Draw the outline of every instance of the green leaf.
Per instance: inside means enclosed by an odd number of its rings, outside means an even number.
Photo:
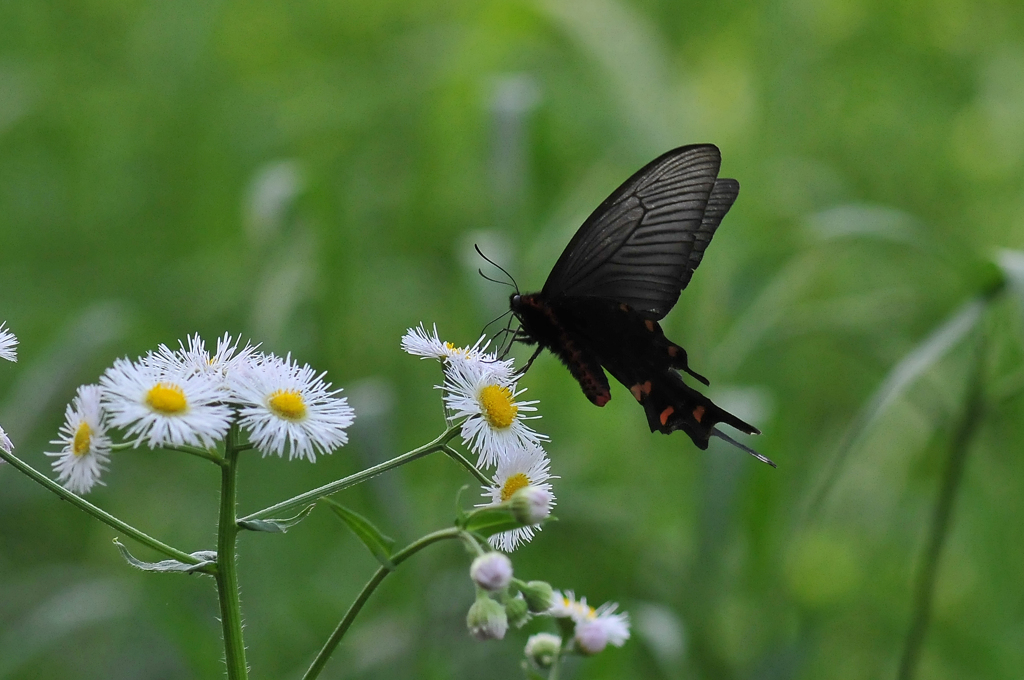
[[[315,504],[310,504],[293,517],[285,519],[258,519],[241,521],[237,524],[242,528],[254,531],[260,531],[274,533],[284,533],[307,517],[315,506]]]
[[[355,512],[328,498],[322,498],[321,502],[327,503],[330,508],[342,521],[346,523],[382,565],[389,570],[394,570],[394,565],[390,558],[393,545],[395,541],[381,532],[377,527],[364,517]]]
[[[217,555],[216,551],[200,551],[190,554],[201,561],[197,564],[190,564],[171,559],[153,563],[141,561],[131,555],[125,546],[114,538],[114,543],[121,553],[123,558],[132,566],[144,571],[170,573],[193,573],[198,572],[209,573],[206,568],[216,564]]]
[[[522,527],[522,523],[516,520],[510,506],[489,506],[474,510],[467,515],[461,528],[469,532],[481,535],[485,538],[498,533]]]

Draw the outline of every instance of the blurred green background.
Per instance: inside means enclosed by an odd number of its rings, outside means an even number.
[[[76,385],[94,380],[116,356],[139,354],[197,331],[209,340],[228,330],[327,371],[360,413],[349,446],[315,463],[251,457],[241,470],[241,511],[250,512],[423,443],[442,430],[437,366],[400,353],[399,338],[409,325],[437,322],[444,338],[468,344],[507,303],[508,289],[479,279],[473,242],[508,267],[524,290],[536,290],[578,224],[627,175],[671,146],[708,140],[722,147],[724,175],[741,181],[741,195],[665,327],[713,384],[712,397],[765,431],[753,444],[780,464],[775,471],[718,442],[702,453],[683,435],[654,435],[624,388],[598,411],[553,357],[541,357],[522,383],[540,404],[557,482],[559,520],[513,557],[518,574],[622,605],[633,616],[634,640],[568,669],[578,678],[895,678],[915,607],[914,589],[951,450],[968,452],[945,536],[917,678],[1019,678],[1024,664],[1022,333],[1017,289],[972,300],[1020,277],[1024,228],[1024,5],[1014,0],[672,2],[668,0],[349,0],[342,2],[95,2],[0,2],[0,226],[3,317],[21,341],[19,364],[0,366],[0,419],[23,457],[39,469]],[[144,575],[126,566],[110,542],[115,534],[6,467],[0,476],[0,678],[214,678],[222,673],[215,590],[208,578]],[[512,631],[501,644],[471,641],[462,621],[473,594],[462,549],[445,543],[427,550],[383,583],[324,674],[328,678],[515,678],[526,631]],[[286,535],[244,535],[240,542],[240,579],[252,678],[298,678],[376,563],[330,514],[319,511]],[[189,551],[213,548],[219,474],[203,461],[160,452],[119,453],[90,499],[153,535]],[[338,496],[402,542],[452,522],[456,489],[472,480],[448,459],[425,459]]]

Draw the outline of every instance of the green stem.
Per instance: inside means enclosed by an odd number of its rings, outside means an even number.
[[[447,430],[434,440],[422,446],[383,463],[291,498],[239,519],[238,522],[245,522],[257,519],[264,519],[282,514],[291,510],[304,507],[322,498],[354,485],[358,484],[378,475],[424,456],[444,449],[446,445],[459,431],[459,426],[453,426]]]
[[[373,592],[391,571],[382,565],[373,576],[365,585],[313,662],[301,680],[312,680],[318,677],[344,635]],[[391,556],[392,563],[395,567],[422,549],[436,542],[447,539],[459,538],[461,531],[457,528],[450,528],[431,533],[419,539]]]
[[[244,680],[247,676],[237,576],[236,553],[236,541],[239,529],[236,523],[236,496],[238,451],[235,447],[237,428],[233,425],[227,435],[225,446],[225,457],[222,466],[222,476],[217,548],[217,560],[218,570],[216,576],[225,649],[225,661],[229,680]]]
[[[488,477],[459,452],[450,446],[445,445],[442,450],[451,458],[462,465],[481,482],[484,486],[490,486],[493,482]]]
[[[548,677],[548,680],[558,680],[559,676],[562,657],[562,650],[560,650],[553,660]]]
[[[0,457],[34,481],[81,510],[125,535],[170,558],[189,564],[199,564],[202,560],[166,544],[142,532],[87,501],[73,492],[69,491],[36,470],[13,454],[0,449]]]
[[[180,452],[206,459],[219,465],[223,465],[225,461],[221,456],[214,452],[197,447],[183,445],[176,447],[167,447],[168,450]]]
[[[933,514],[931,531],[915,587],[912,619],[906,638],[897,677],[900,680],[910,680],[914,677],[921,649],[930,619],[933,596],[942,550],[949,530],[953,507],[962,478],[971,442],[981,423],[985,408],[984,389],[984,353],[985,341],[983,335],[979,344],[976,364],[971,376],[963,417],[952,437],[945,471]]]

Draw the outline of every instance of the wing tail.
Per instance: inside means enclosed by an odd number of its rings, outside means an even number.
[[[678,374],[669,371],[657,380],[644,384],[640,400],[645,410],[651,431],[657,431],[667,434],[677,430],[683,430],[700,449],[707,449],[711,435],[719,437],[771,464],[766,458],[730,438],[715,427],[721,423],[747,434],[761,434],[758,429],[713,403],[710,399],[687,385]]]

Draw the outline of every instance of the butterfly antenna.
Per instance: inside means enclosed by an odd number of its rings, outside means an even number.
[[[486,261],[494,266],[505,274],[510,280],[517,293],[519,292],[518,286],[514,278],[508,271],[486,256],[477,244],[474,244],[474,248],[479,255]]]
[[[491,282],[496,283],[502,285],[508,285],[511,287],[514,285],[506,281],[501,281],[490,277],[483,273],[482,269],[478,268],[478,272],[481,277]]]
[[[748,453],[763,462],[774,468],[778,468],[775,463],[765,456],[739,442],[727,435],[717,428],[713,428],[710,434],[719,438]]]

